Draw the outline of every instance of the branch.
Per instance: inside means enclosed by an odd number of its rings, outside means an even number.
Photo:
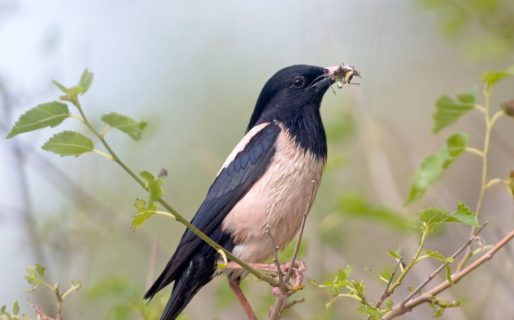
[[[393,307],[392,310],[385,315],[381,320],[391,320],[398,316],[409,312],[414,308],[424,303],[431,302],[433,298],[453,285],[457,284],[461,279],[465,277],[477,268],[487,261],[492,259],[495,253],[501,249],[511,241],[514,237],[514,230],[513,230],[496,244],[487,252],[474,262],[467,267],[460,271],[455,272],[451,277],[451,283],[447,280],[441,283],[419,297],[410,299],[404,303],[403,301]]]
[[[197,236],[217,251],[223,251],[228,258],[238,264],[244,269],[259,279],[268,283],[273,287],[277,287],[277,281],[272,277],[260,272],[245,262],[233,255],[230,251],[225,249],[192,224],[162,198],[158,198],[158,202],[171,213],[175,217],[177,221],[183,224]],[[144,181],[140,178],[121,160],[108,143],[99,131],[96,130],[89,121],[82,108],[78,99],[72,99],[72,102],[79,112],[82,118],[84,123],[87,127],[98,139],[105,148],[110,156],[112,157],[112,161],[116,163],[127,173],[144,189],[148,191],[148,188]]]
[[[451,262],[447,261],[442,264],[428,276],[426,280],[417,287],[404,299],[403,299],[401,303],[406,304],[410,300],[417,294],[438,274]],[[458,256],[461,252],[472,244],[476,240],[478,235],[485,227],[488,223],[484,223],[474,234],[472,237],[471,237],[449,257],[453,259]]]
[[[278,284],[279,284],[278,288],[279,288],[282,294],[287,294],[288,288],[287,290],[287,285],[284,279],[285,274],[282,270],[279,259],[278,254],[279,247],[276,244],[271,234],[269,225],[267,225],[265,231],[268,236],[269,236],[273,249],[274,254],[273,261],[274,262],[277,269]]]
[[[376,304],[375,306],[376,308],[380,308],[382,304],[392,293],[389,289],[397,272],[398,271],[400,266],[403,262],[403,258],[401,256],[398,260],[397,258],[397,263],[387,283],[382,295],[380,299]],[[371,319],[371,315],[370,317],[367,319]]]

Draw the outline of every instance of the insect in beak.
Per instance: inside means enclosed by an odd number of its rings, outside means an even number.
[[[359,83],[351,83],[353,77],[361,77],[360,72],[352,66],[346,65],[345,66],[343,62],[341,65],[333,67],[326,68],[330,77],[337,83],[338,88],[342,88],[344,84],[348,84],[359,85]]]

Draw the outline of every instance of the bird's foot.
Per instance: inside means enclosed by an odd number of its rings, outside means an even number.
[[[288,295],[289,295],[302,289],[303,285],[304,273],[306,269],[306,266],[304,262],[300,260],[296,260],[292,265],[291,262],[280,264],[280,271],[277,267],[277,264],[253,263],[248,263],[249,265],[258,270],[275,274],[278,278],[282,277],[282,279],[287,280],[286,286],[288,287]],[[234,262],[229,262],[227,265],[227,269],[243,269],[240,265]],[[273,287],[273,294],[277,296],[279,295],[283,295],[282,289],[279,287]],[[289,285],[289,279],[284,279],[285,276],[290,273],[290,278],[295,280],[293,284]],[[278,276],[279,272],[281,273],[280,277]]]

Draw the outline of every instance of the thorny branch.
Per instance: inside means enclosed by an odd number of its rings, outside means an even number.
[[[442,264],[428,276],[426,280],[413,290],[407,297],[403,299],[401,303],[405,304],[416,295],[438,274],[451,262],[449,260]],[[471,237],[449,257],[453,259],[459,255],[462,251],[469,247],[472,243],[478,239],[477,237],[480,232],[484,229],[487,224],[485,223],[474,233],[475,234]]]
[[[394,306],[391,311],[390,311],[384,315],[383,320],[391,320],[398,316],[409,312],[414,308],[424,303],[431,302],[436,296],[450,287],[456,284],[463,278],[487,261],[492,259],[495,253],[497,252],[509,243],[514,237],[514,229],[511,232],[493,246],[493,247],[474,262],[465,268],[452,274],[451,277],[451,283],[447,280],[439,284],[430,290],[422,294],[418,297],[409,299],[407,302],[402,301]]]

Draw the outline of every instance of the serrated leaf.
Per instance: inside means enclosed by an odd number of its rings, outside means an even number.
[[[130,117],[113,112],[101,116],[103,121],[113,128],[115,128],[127,134],[133,139],[137,141],[141,139],[143,130],[146,126],[146,122],[137,122]]]
[[[83,88],[83,92],[81,93],[84,93],[88,91],[92,83],[93,79],[93,73],[92,73],[87,69],[85,69],[81,76],[81,78],[79,82],[79,86]]]
[[[453,212],[452,216],[460,222],[467,225],[478,227],[480,225],[476,216],[469,207],[467,207],[464,203],[460,202],[458,202],[456,211],[454,212]]]
[[[410,189],[406,204],[413,202],[421,198],[427,190],[429,186],[435,182],[443,173],[465,150],[468,143],[468,136],[463,134],[457,133],[448,138],[445,145],[436,153],[427,157],[422,163],[417,171],[413,182]]]
[[[8,133],[7,138],[12,138],[18,134],[35,130],[47,127],[54,127],[60,124],[70,115],[66,104],[55,101],[53,102],[41,104],[24,113],[16,122],[10,132]]]
[[[424,222],[430,228],[436,224],[445,223],[450,223],[457,222],[473,226],[479,226],[478,221],[474,213],[466,206],[463,203],[459,202],[455,211],[451,213],[441,209],[433,208],[425,209],[419,213],[419,217],[420,221]]]
[[[429,208],[424,210],[419,214],[419,216],[420,220],[430,226],[435,224],[442,223],[454,222],[459,221],[453,217],[452,217],[450,213],[444,210],[435,208]]]
[[[484,73],[483,76],[483,81],[486,86],[488,89],[492,87],[500,81],[504,79],[509,77],[514,76],[514,65],[510,67],[503,71],[489,71]]]
[[[442,129],[455,122],[466,112],[474,108],[475,103],[474,102],[474,98],[472,99],[469,97],[473,94],[469,93],[470,94],[462,94],[458,96],[458,100],[455,100],[445,95],[441,96],[436,102],[436,110],[433,116],[434,123],[433,128],[433,132],[436,133],[440,132]],[[472,100],[473,102],[467,102]]]
[[[84,153],[94,151],[94,146],[92,140],[85,136],[77,132],[71,131],[64,131],[57,134],[50,138],[42,147],[44,150],[53,152],[58,154],[62,156],[79,156]]]

